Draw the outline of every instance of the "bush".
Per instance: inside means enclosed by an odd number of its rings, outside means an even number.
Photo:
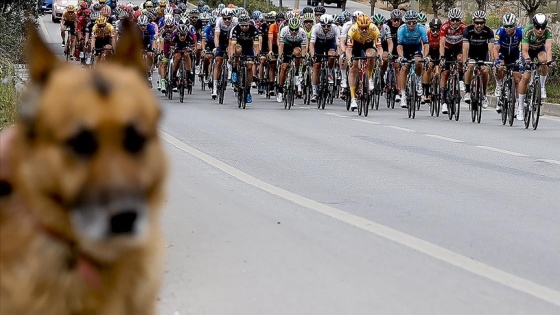
[[[259,10],[262,12],[268,12],[273,11],[282,12],[286,11],[286,8],[282,9],[278,6],[274,5],[271,0],[246,0],[246,5],[245,9],[250,13],[255,10]],[[243,7],[245,1],[241,0],[231,0],[226,3],[231,3],[237,6]],[[209,2],[211,7],[216,7],[222,1],[216,0],[210,0]]]
[[[14,79],[15,71],[13,64],[8,58],[0,58],[0,128],[13,124],[16,118],[17,104],[17,92],[16,92]]]

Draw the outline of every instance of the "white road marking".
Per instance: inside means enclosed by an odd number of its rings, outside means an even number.
[[[477,261],[444,248],[388,227],[324,204],[312,200],[262,181],[239,170],[188,145],[167,133],[161,131],[161,137],[166,141],[179,149],[228,174],[248,184],[294,203],[353,226],[423,253],[429,256],[455,266],[459,268],[508,287],[530,295],[560,307],[560,292]]]
[[[308,110],[311,108],[304,106],[300,106],[297,108],[302,109],[304,109]]]
[[[514,156],[524,157],[528,157],[528,155],[520,153],[510,151],[496,148],[492,147],[484,146],[477,146],[475,147],[479,148],[492,151],[506,154]]]
[[[362,122],[376,125],[380,125],[381,123],[373,121],[366,120],[362,119],[353,119],[351,120]]]
[[[390,128],[397,130],[408,132],[416,132],[418,131],[406,128],[395,126],[387,125],[389,126],[385,126],[385,127]]]
[[[349,116],[342,115],[334,113],[326,113],[324,114],[335,116],[335,117],[348,118]]]
[[[54,43],[50,35],[47,30],[45,25],[43,21],[43,19],[37,19],[39,20],[39,24],[43,33],[45,37],[46,42],[49,43]]]
[[[430,137],[447,141],[457,143],[464,143],[464,141],[456,139],[431,134],[425,134],[425,136]]]
[[[554,164],[560,165],[560,161],[549,159],[540,159],[536,161],[540,162],[544,162]]]

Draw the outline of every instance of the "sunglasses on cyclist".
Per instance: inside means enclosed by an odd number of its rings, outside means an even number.
[[[449,20],[452,22],[460,22],[461,20],[457,18],[454,18]]]
[[[314,21],[306,20],[308,21],[304,21],[303,23],[314,23]]]
[[[331,25],[327,24],[321,24],[322,28],[331,28]]]
[[[290,28],[289,30],[290,32],[294,32],[294,33],[298,31],[300,29],[295,28],[297,29],[294,29]]]
[[[510,29],[515,28],[515,25],[503,25],[504,29]]]
[[[537,26],[533,25],[533,27],[537,30],[543,30],[547,28],[544,26],[539,25]]]
[[[407,21],[406,24],[412,26],[412,25],[416,25],[417,23],[417,21]]]
[[[224,22],[225,21],[227,21],[231,20],[231,17],[223,17]]]
[[[363,27],[359,27],[359,29],[361,32],[368,31],[369,30],[369,26],[365,26]]]
[[[476,25],[484,25],[485,23],[485,21],[474,21],[473,24]]]
[[[320,17],[324,14],[315,14],[315,17]]]

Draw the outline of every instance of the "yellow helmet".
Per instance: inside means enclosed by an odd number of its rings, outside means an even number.
[[[166,0],[160,0],[159,2],[159,6],[162,7],[166,7],[167,4]]]
[[[99,0],[100,5],[101,4],[105,4],[106,2],[106,0]]]
[[[74,5],[69,5],[66,10],[69,12],[73,13],[76,9]]]
[[[107,22],[107,18],[103,16],[99,16],[101,17],[98,17],[96,21],[96,25],[101,26],[105,26]]]
[[[359,15],[356,22],[358,26],[358,27],[362,28],[363,27],[367,27],[371,24],[371,20],[369,16],[365,14],[361,15]]]

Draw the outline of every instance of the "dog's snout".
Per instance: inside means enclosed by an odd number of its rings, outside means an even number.
[[[135,230],[135,224],[138,218],[138,214],[136,210],[132,209],[128,209],[114,215],[110,219],[110,230],[112,234],[132,234]]]

